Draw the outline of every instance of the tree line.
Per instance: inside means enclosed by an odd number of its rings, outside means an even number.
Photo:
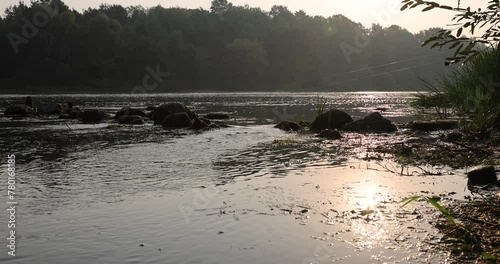
[[[103,4],[80,12],[69,8],[62,0],[37,0],[27,5],[22,2],[6,9],[4,16],[0,17],[0,50],[2,61],[0,72],[0,84],[3,90],[44,92],[49,91],[72,92],[90,91],[109,92],[130,92],[134,87],[146,85],[149,92],[218,91],[335,91],[368,90],[413,90],[422,88],[419,78],[432,79],[446,70],[443,61],[450,53],[446,50],[421,49],[421,43],[441,29],[433,28],[414,34],[396,25],[386,27],[376,24],[366,27],[339,14],[330,17],[312,16],[300,11],[294,13],[284,6],[274,6],[270,11],[248,6],[234,6],[225,0],[213,0],[210,10],[199,9],[129,6]],[[163,78],[145,78],[153,71],[161,71]]]

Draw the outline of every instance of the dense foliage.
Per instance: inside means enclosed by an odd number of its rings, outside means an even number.
[[[443,59],[451,54],[445,51],[421,49],[419,44],[440,29],[429,29],[415,35],[398,26],[384,28],[377,24],[367,28],[341,15],[334,15],[330,17],[310,16],[301,11],[293,13],[283,6],[275,6],[268,12],[247,6],[233,6],[225,0],[213,0],[211,10],[154,7],[146,9],[140,6],[123,7],[118,5],[103,5],[80,12],[72,10],[60,0],[37,0],[28,5],[21,2],[7,9],[4,17],[0,17],[0,52],[1,56],[0,81],[3,91],[31,91],[44,92],[54,88],[58,91],[75,92],[92,87],[93,91],[114,92],[129,92],[146,81],[151,87],[150,92],[199,91],[283,91],[394,90],[418,89],[421,85],[418,78],[430,79],[445,69]],[[146,79],[153,71],[170,73],[154,78]],[[155,79],[159,85],[152,85]]]

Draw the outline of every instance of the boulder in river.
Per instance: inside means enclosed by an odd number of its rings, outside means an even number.
[[[136,115],[123,115],[119,117],[118,116],[118,120],[119,124],[127,124],[136,125],[140,125],[144,124],[144,120],[143,120],[142,116]]]
[[[154,124],[162,124],[164,119],[168,116],[172,114],[182,113],[186,113],[190,119],[194,119],[194,113],[182,104],[180,103],[166,103],[168,104],[163,104],[155,108],[152,114],[154,122]]]
[[[85,123],[99,123],[105,119],[106,117],[106,113],[103,111],[98,109],[94,109],[92,110],[85,110],[82,115],[82,122]]]
[[[459,124],[457,120],[418,120],[411,123],[410,122],[410,127],[415,130],[426,131],[447,130],[457,128]]]
[[[34,104],[33,100],[31,96],[27,96],[25,100],[25,105],[30,107],[30,108],[34,109]]]
[[[316,117],[311,126],[312,131],[320,131],[324,129],[338,129],[343,128],[344,125],[353,121],[352,117],[346,113],[337,109],[333,109]]]
[[[190,127],[193,123],[188,114],[184,112],[179,112],[181,113],[177,113],[171,114],[164,118],[162,122],[162,126],[165,128],[185,128]]]
[[[49,103],[51,104],[46,104],[38,105],[37,109],[37,113],[43,115],[54,115],[63,113],[64,109],[64,108],[61,104],[55,103]]]
[[[139,109],[133,108],[127,106],[122,108],[115,114],[114,119],[119,119],[119,117],[124,116],[135,116],[146,117],[147,115],[145,111]]]
[[[351,122],[345,125],[344,129],[349,131],[366,132],[393,132],[397,130],[397,127],[389,120],[385,118],[378,112],[374,112],[369,115],[359,120]]]
[[[491,166],[487,166],[489,167],[484,167],[480,168],[470,171],[467,175],[468,180],[468,184],[473,185],[479,185],[496,184],[499,182],[498,181],[496,173],[495,168]]]
[[[218,120],[225,119],[230,119],[230,115],[228,113],[224,112],[213,112],[205,115],[204,118],[209,119],[220,119]]]
[[[283,121],[281,122],[274,127],[284,131],[299,131],[302,127],[298,124],[292,121]]]
[[[26,117],[34,114],[34,112],[32,108],[24,104],[14,104],[7,107],[4,112],[5,117]]]
[[[322,138],[331,139],[335,140],[338,139],[342,138],[342,137],[339,131],[335,129],[325,129],[321,131],[318,136]]]

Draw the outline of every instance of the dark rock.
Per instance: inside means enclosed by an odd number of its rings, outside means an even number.
[[[20,104],[15,104],[7,107],[4,112],[5,117],[26,117],[34,114],[34,112],[32,108],[26,105]]]
[[[72,102],[68,102],[67,107],[69,108],[67,109],[72,109],[73,107],[73,103]]]
[[[60,104],[54,103],[50,103],[52,104],[39,105],[37,109],[37,113],[43,115],[52,115],[59,114],[63,113],[64,109],[62,105]]]
[[[194,113],[182,104],[180,103],[166,103],[168,104],[163,104],[154,109],[152,116],[153,116],[154,124],[162,124],[163,120],[168,116],[172,114],[182,113],[186,113],[190,119],[194,119]]]
[[[146,111],[152,111],[156,109],[156,106],[147,106],[146,109]]]
[[[190,127],[193,123],[188,114],[184,112],[180,112],[182,113],[176,113],[168,115],[162,122],[162,126],[165,128],[185,128]]]
[[[337,109],[333,109],[316,117],[311,126],[312,131],[320,131],[324,129],[341,129],[344,125],[353,121],[352,117],[346,113]]]
[[[345,125],[344,129],[349,131],[368,132],[393,132],[397,130],[397,127],[389,120],[385,118],[378,112],[374,112],[360,120],[354,121]]]
[[[445,141],[450,142],[454,142],[459,140],[463,138],[463,134],[459,132],[454,132],[447,134],[444,139]]]
[[[80,108],[76,107],[75,107],[71,109],[67,109],[68,111],[68,115],[69,115],[71,119],[77,119],[82,118],[83,114],[83,112]]]
[[[389,109],[384,107],[380,107],[375,109],[377,111],[379,111],[384,112],[388,110]]]
[[[303,127],[309,127],[311,126],[311,122],[302,120],[300,122],[299,120],[299,125]]]
[[[467,175],[468,180],[468,184],[473,185],[498,184],[498,181],[496,173],[495,168],[490,166],[491,167],[484,167],[470,171]]]
[[[114,119],[119,119],[119,117],[124,116],[134,116],[147,117],[147,115],[145,111],[139,109],[131,108],[127,106],[122,108],[115,114]]]
[[[334,140],[342,138],[342,137],[339,131],[337,130],[327,129],[325,129],[321,131],[318,136],[322,138],[330,139],[334,139]]]
[[[25,105],[30,107],[30,108],[34,109],[34,104],[33,100],[31,96],[27,96],[25,101]]]
[[[127,124],[136,125],[140,125],[144,124],[144,121],[142,117],[138,115],[123,115],[119,117],[118,116],[118,120],[119,124]]]
[[[299,131],[302,127],[298,124],[294,122],[290,121],[283,121],[281,122],[274,127],[277,128],[281,130],[288,131]]]
[[[415,130],[426,131],[447,130],[457,128],[459,124],[458,121],[454,120],[430,120],[420,121],[421,120],[412,122],[410,127]]]
[[[92,110],[85,110],[82,115],[82,122],[85,123],[99,123],[105,119],[106,118],[106,114],[104,111],[96,109]]]
[[[62,114],[57,118],[62,119],[71,119],[70,115],[68,114]]]
[[[214,112],[205,115],[204,118],[209,119],[230,119],[230,115],[228,113],[222,112]]]

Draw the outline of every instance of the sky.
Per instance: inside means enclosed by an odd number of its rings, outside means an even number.
[[[259,7],[265,10],[270,10],[273,5],[285,5],[292,11],[304,10],[308,15],[319,15],[327,17],[337,14],[342,14],[355,22],[359,22],[368,27],[373,23],[378,23],[384,26],[389,26],[394,24],[399,25],[415,33],[423,29],[434,27],[445,27],[450,24],[453,12],[438,10],[432,10],[428,12],[421,13],[421,7],[410,10],[400,11],[401,4],[401,0],[227,0],[235,5],[248,5],[252,7]],[[160,5],[164,7],[174,7],[197,8],[210,9],[211,0],[83,0],[65,0],[64,2],[71,8],[81,11],[90,7],[98,7],[101,3],[114,4],[119,4],[123,6],[140,5],[146,7],[150,7]],[[470,6],[475,8],[482,7],[486,7],[488,0],[461,0],[461,7]],[[0,5],[0,10],[4,10],[11,5],[17,4],[20,0],[1,0]],[[456,7],[458,0],[434,0],[437,2]],[[31,0],[25,0],[26,4]]]

